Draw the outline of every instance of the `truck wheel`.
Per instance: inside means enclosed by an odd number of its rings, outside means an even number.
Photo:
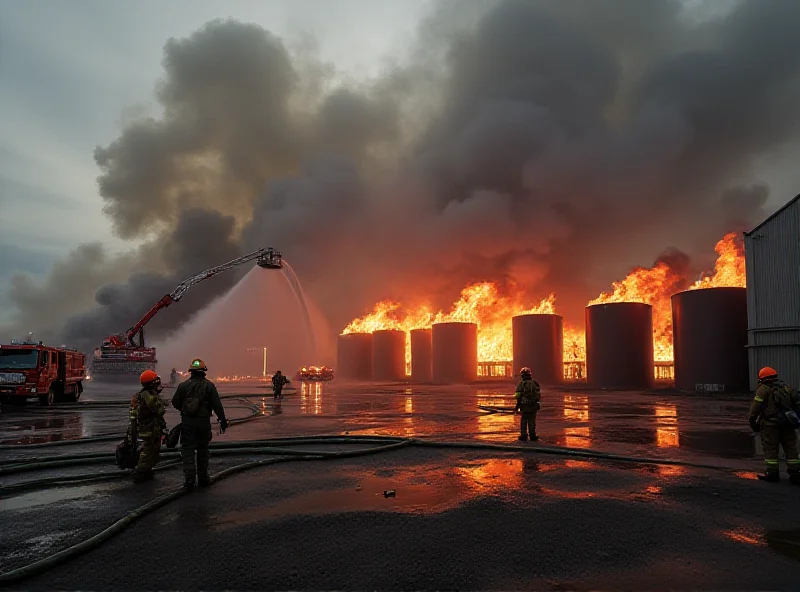
[[[71,392],[65,393],[64,397],[65,401],[70,402],[77,402],[83,390],[81,382],[77,382],[72,388]]]
[[[45,406],[50,406],[54,403],[55,397],[55,389],[51,386],[48,391],[47,395],[39,395],[39,401],[40,405]]]

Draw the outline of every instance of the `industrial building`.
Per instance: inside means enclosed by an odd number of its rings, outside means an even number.
[[[744,233],[747,293],[749,384],[755,390],[759,367],[773,366],[785,382],[795,388],[800,388],[800,194],[749,232]]]

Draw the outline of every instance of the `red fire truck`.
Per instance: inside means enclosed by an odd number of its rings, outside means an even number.
[[[82,381],[85,375],[85,355],[79,351],[63,347],[54,347],[45,345],[41,342],[22,341],[12,340],[10,345],[0,345],[0,403],[7,404],[17,401],[22,402],[29,398],[38,397],[41,405],[51,405],[57,401],[65,401],[76,402],[83,391]]]

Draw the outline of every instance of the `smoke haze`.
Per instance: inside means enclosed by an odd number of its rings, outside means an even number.
[[[128,124],[113,143],[96,149],[100,190],[110,222],[121,237],[149,241],[127,265],[113,265],[86,245],[66,258],[42,287],[16,281],[19,328],[59,327],[64,340],[89,349],[110,332],[125,330],[161,297],[188,276],[261,247],[276,246],[293,265],[305,289],[336,332],[380,298],[427,299],[447,307],[468,281],[491,280],[526,291],[533,301],[555,291],[558,311],[577,325],[586,303],[635,265],[647,265],[671,245],[696,258],[669,256],[690,277],[713,261],[713,245],[726,231],[746,229],[763,217],[769,187],[754,177],[754,165],[795,139],[800,116],[800,37],[796,33],[800,3],[777,0],[745,0],[724,16],[700,22],[686,20],[679,2],[626,0],[502,0],[491,2],[441,2],[421,24],[417,44],[376,79],[345,82],[311,54],[294,54],[283,40],[256,24],[214,20],[185,39],[169,39],[164,48],[164,76],[155,89],[163,114]],[[149,334],[162,339],[234,284],[242,275],[230,272],[203,283],[148,325]],[[86,258],[93,262],[78,288],[65,269],[84,267]],[[95,293],[95,306],[86,307],[87,293]],[[53,317],[37,318],[42,307]]]

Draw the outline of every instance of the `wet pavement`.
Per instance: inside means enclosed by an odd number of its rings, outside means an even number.
[[[760,444],[746,425],[749,397],[690,396],[667,393],[598,392],[581,389],[544,389],[538,443],[518,443],[510,384],[447,386],[341,383],[300,384],[278,404],[260,384],[219,384],[229,418],[245,420],[212,440],[217,447],[244,440],[311,435],[379,435],[437,441],[521,446],[519,451],[409,448],[351,459],[319,460],[262,467],[241,473],[167,504],[93,551],[20,584],[20,589],[202,588],[211,589],[350,589],[691,588],[695,589],[792,588],[800,567],[800,520],[796,518],[800,487],[759,483],[754,476],[763,469]],[[122,434],[127,424],[127,403],[133,391],[117,385],[90,384],[79,403],[46,409],[34,404],[0,411],[0,571],[14,569],[81,542],[160,494],[175,490],[182,481],[179,466],[165,467],[153,482],[135,487],[127,478],[4,492],[1,487],[44,479],[117,473],[113,461],[11,473],[14,459],[50,460],[64,455],[113,453],[115,441],[15,449],[10,446]],[[628,457],[674,460],[720,468],[615,461],[535,453],[553,447],[607,452]],[[276,457],[240,450],[212,453],[212,474],[236,464]],[[126,550],[152,548],[163,558],[152,571],[129,559]],[[374,443],[304,445],[304,453],[371,448]],[[166,418],[171,427],[179,419],[171,410]]]

